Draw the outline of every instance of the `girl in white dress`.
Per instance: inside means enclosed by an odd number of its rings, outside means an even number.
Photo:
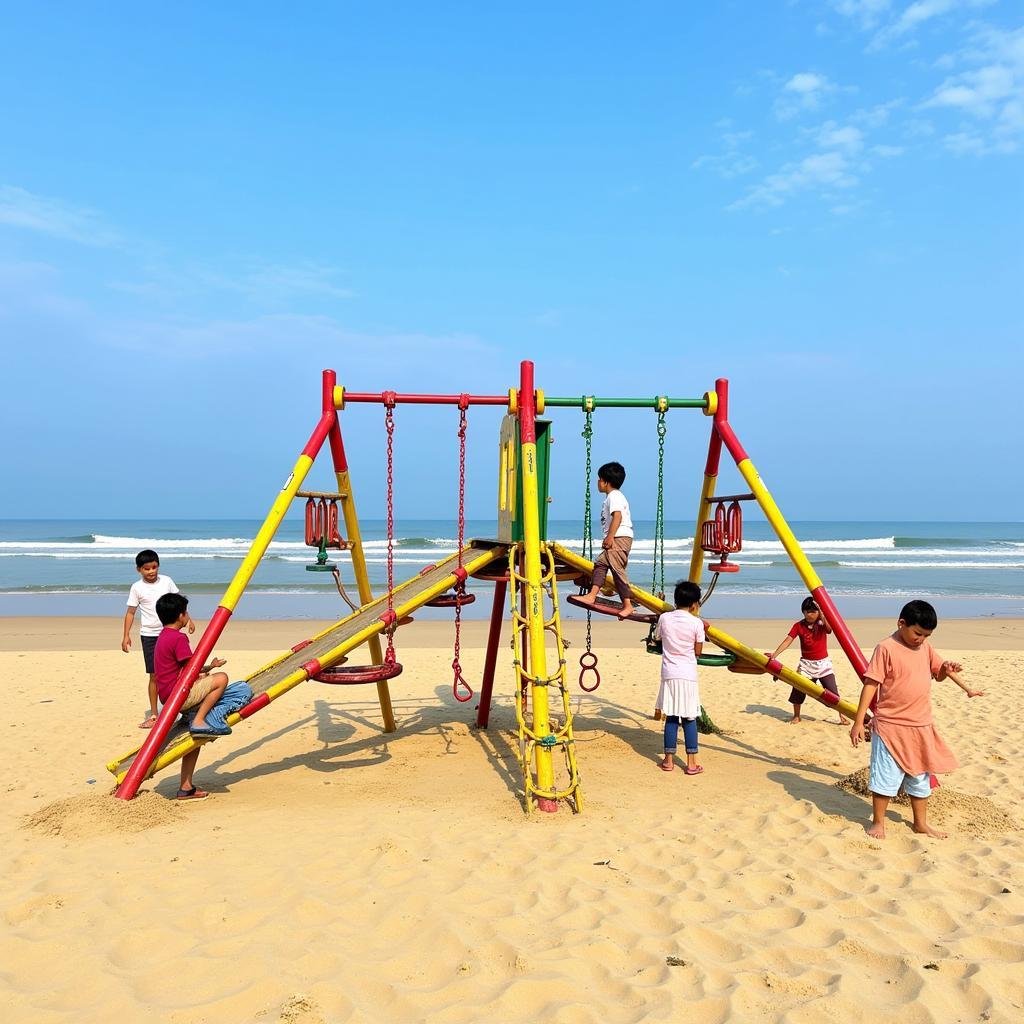
[[[705,637],[704,625],[700,615],[701,588],[696,584],[684,580],[676,585],[674,595],[675,610],[662,614],[659,618],[655,634],[662,644],[661,683],[656,705],[664,714],[664,757],[660,764],[662,771],[673,771],[680,722],[683,728],[686,756],[685,775],[696,775],[703,772],[703,767],[697,762],[698,744],[697,718],[700,714],[700,699],[697,680],[697,658],[701,653]]]

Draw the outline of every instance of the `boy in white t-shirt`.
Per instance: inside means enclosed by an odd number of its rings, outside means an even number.
[[[590,592],[580,598],[586,604],[595,604],[609,571],[622,602],[622,609],[618,614],[621,619],[633,614],[634,608],[632,603],[627,567],[634,534],[628,500],[620,490],[626,475],[624,467],[615,461],[601,466],[598,470],[598,490],[606,496],[601,509],[601,525],[604,536],[602,543],[602,552],[595,561]]]
[[[123,626],[122,652],[130,652],[132,642],[130,632],[138,608],[140,615],[140,638],[148,680],[149,713],[139,728],[150,728],[155,724],[158,714],[158,698],[154,667],[154,653],[157,640],[163,627],[156,612],[156,600],[167,593],[179,593],[178,589],[171,577],[159,574],[159,556],[154,550],[144,549],[137,554],[135,561],[141,579],[135,582],[130,589]],[[195,632],[195,624],[189,616],[187,626],[190,634]]]

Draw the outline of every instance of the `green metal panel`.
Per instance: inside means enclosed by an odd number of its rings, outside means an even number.
[[[536,419],[537,478],[539,507],[538,512],[540,540],[547,541],[550,471],[550,448],[552,443],[551,420]],[[523,505],[522,467],[520,459],[517,470],[517,486],[515,519],[512,525],[512,540],[520,543],[523,539]],[[520,435],[517,421],[516,428],[516,451],[520,451]]]

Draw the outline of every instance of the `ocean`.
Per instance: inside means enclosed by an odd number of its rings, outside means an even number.
[[[135,579],[134,554],[150,546],[160,552],[162,568],[192,600],[193,614],[204,619],[212,612],[259,526],[258,520],[0,520],[0,616],[120,615],[129,586]],[[902,602],[916,596],[934,602],[941,616],[1024,616],[1024,523],[802,522],[790,524],[843,613],[849,616],[895,616]],[[304,571],[314,554],[303,543],[301,518],[287,518],[234,613],[240,618],[340,618],[344,611],[331,577]],[[734,557],[742,571],[723,577],[706,609],[708,616],[797,617],[803,586],[780,545],[764,521],[748,521],[742,552]],[[452,521],[424,520],[396,523],[395,578],[398,583],[455,550],[457,530]],[[669,584],[687,574],[692,542],[692,522],[668,522],[665,573]],[[383,520],[361,523],[374,593],[381,593],[386,576],[386,535]],[[653,568],[653,522],[637,521],[630,576],[640,585],[650,587]],[[580,522],[552,520],[549,535],[580,551],[582,543]],[[488,586],[472,584],[479,597],[463,614],[482,618],[489,613]],[[494,521],[468,521],[466,537],[495,535]],[[349,556],[332,552],[354,594]],[[425,609],[418,618],[448,618],[452,613]]]

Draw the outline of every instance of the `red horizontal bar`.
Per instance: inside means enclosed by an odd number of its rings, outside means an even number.
[[[391,393],[396,404],[433,405],[453,405],[458,406],[463,399],[462,395],[403,394]],[[344,401],[346,405],[350,403],[377,403],[384,404],[384,393],[356,393],[345,390]],[[467,395],[469,405],[500,406],[507,406],[509,401],[508,394],[496,396],[480,395]]]

